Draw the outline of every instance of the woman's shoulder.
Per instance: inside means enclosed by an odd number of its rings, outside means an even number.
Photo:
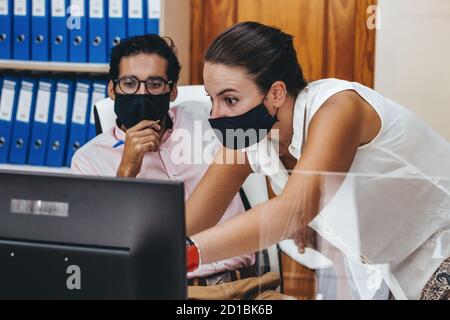
[[[355,90],[353,83],[348,81],[330,78],[311,82],[308,85],[298,96],[295,103],[295,118],[304,119],[303,113],[307,113],[307,120],[311,120],[317,111],[333,96],[344,91]]]
[[[308,101],[309,107],[318,108],[328,100],[332,96],[340,92],[348,90],[354,90],[353,84],[348,81],[331,78],[323,79],[309,83],[307,88],[308,92]]]

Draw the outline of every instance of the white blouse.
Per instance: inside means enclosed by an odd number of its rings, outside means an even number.
[[[332,199],[320,212],[310,225],[319,235],[341,251],[351,263],[377,269],[396,299],[419,299],[424,286],[442,262],[450,256],[450,144],[407,109],[360,84],[334,79],[326,79],[311,83],[299,95],[295,103],[293,137],[289,152],[296,158],[300,160],[303,140],[307,140],[308,126],[318,109],[332,96],[342,91],[354,90],[373,107],[381,119],[382,127],[376,138],[370,143],[359,148],[349,172],[336,193],[327,194],[327,180],[331,186],[336,175],[323,173],[326,178],[323,196]],[[261,152],[268,146],[274,151],[269,139],[264,139],[257,147],[246,150],[249,161],[254,171],[269,176],[275,193],[281,194],[289,176],[276,152]]]

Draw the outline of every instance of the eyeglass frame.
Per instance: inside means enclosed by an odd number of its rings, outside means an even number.
[[[175,83],[174,82],[173,80],[167,80],[161,77],[149,77],[145,80],[141,80],[135,76],[123,76],[123,77],[116,79],[112,79],[113,82],[115,87],[118,85],[120,89],[123,93],[127,95],[130,94],[135,94],[139,91],[141,87],[141,83],[144,83],[144,87],[147,94],[153,94],[148,90],[147,85],[147,81],[152,80],[150,79],[158,80],[162,81],[164,84],[164,86],[161,92],[162,93],[156,94],[159,95],[164,94],[164,93],[166,89],[167,89],[168,84],[171,92],[172,88],[170,86]],[[126,93],[126,91],[121,88],[120,83],[121,80],[128,77],[129,78],[134,78],[138,83],[138,85],[136,91],[132,93]]]

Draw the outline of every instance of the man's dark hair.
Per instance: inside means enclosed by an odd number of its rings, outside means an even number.
[[[119,74],[119,66],[122,58],[144,53],[145,54],[155,54],[167,60],[168,64],[167,71],[168,81],[178,82],[181,68],[179,61],[176,54],[176,49],[173,41],[167,37],[161,37],[155,34],[147,34],[145,35],[135,36],[124,40],[118,45],[112,49],[110,64],[109,75],[110,80],[114,80],[118,78]]]
[[[246,69],[249,75],[251,75],[262,93],[266,93],[274,82],[279,81],[283,81],[286,85],[289,94],[295,97],[307,86],[302,69],[298,61],[297,54],[293,42],[293,36],[287,34],[276,28],[271,27],[255,22],[244,22],[235,25],[222,33],[216,37],[205,54],[205,61],[235,67],[242,67]]]

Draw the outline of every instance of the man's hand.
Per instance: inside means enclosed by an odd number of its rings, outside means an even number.
[[[144,155],[148,152],[153,152],[159,148],[160,138],[159,132],[161,129],[160,125],[156,122],[147,120],[143,120],[135,126],[126,131],[126,137],[123,155],[117,174],[118,177],[124,177],[128,178],[137,176],[140,172]]]

